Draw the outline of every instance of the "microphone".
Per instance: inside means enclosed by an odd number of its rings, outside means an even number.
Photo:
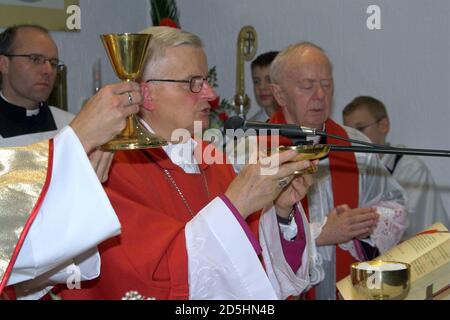
[[[253,129],[258,134],[262,131],[261,133],[265,135],[270,135],[271,130],[277,130],[279,134],[293,139],[294,145],[301,144],[305,144],[305,137],[318,135],[321,136],[329,137],[354,143],[360,145],[352,145],[348,146],[332,144],[328,144],[330,147],[330,151],[335,152],[383,153],[390,154],[418,155],[423,156],[429,156],[450,157],[450,150],[413,149],[401,148],[374,144],[364,141],[340,137],[336,135],[328,134],[322,130],[290,124],[272,124],[263,122],[251,121],[247,121],[238,116],[232,116],[224,124],[224,130],[232,129],[233,130],[242,129],[245,131]]]
[[[321,135],[322,136],[327,134],[323,131],[312,128],[291,124],[273,124],[264,122],[252,121],[247,121],[238,116],[233,116],[228,119],[224,124],[224,128],[233,130],[242,129],[245,131],[252,129],[256,131],[258,135],[260,130],[264,130],[264,134],[270,134],[270,130],[278,130],[279,134],[280,135],[293,138],[297,137],[301,137]]]

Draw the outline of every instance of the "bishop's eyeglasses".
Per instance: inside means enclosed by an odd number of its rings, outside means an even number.
[[[165,79],[151,79],[144,81],[147,83],[155,81],[156,82],[170,82],[181,83],[185,83],[189,84],[189,88],[192,93],[198,93],[202,90],[204,83],[209,81],[209,77],[198,76],[194,76],[190,78],[185,80]]]
[[[33,64],[37,66],[45,64],[48,61],[53,69],[55,69],[59,66],[63,64],[64,63],[60,60],[56,58],[48,58],[42,55],[38,54],[2,54],[5,56],[10,58],[19,57],[24,58],[28,58]]]

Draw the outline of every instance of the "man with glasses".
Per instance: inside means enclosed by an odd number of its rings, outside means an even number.
[[[46,28],[36,25],[18,25],[7,28],[0,35],[0,71],[2,76],[0,96],[0,146],[19,146],[50,138],[73,119],[74,115],[52,106],[48,106],[47,100],[53,88],[58,66],[61,63],[58,58],[58,48]]]
[[[216,99],[216,94],[207,81],[208,65],[201,40],[195,35],[178,29],[166,27],[151,27],[142,32],[152,34],[148,58],[142,74],[141,87],[144,100],[140,114],[142,123],[151,131],[170,142],[168,146],[152,149],[117,152],[106,185],[106,191],[122,225],[122,235],[100,245],[102,262],[100,279],[83,284],[80,290],[65,289],[61,294],[63,299],[118,299],[138,293],[142,297],[161,299],[282,299],[302,292],[322,279],[320,259],[310,238],[309,229],[301,209],[296,205],[303,196],[312,179],[307,176],[293,176],[294,171],[312,164],[307,161],[289,162],[297,153],[285,152],[266,159],[273,159],[279,156],[280,161],[272,164],[273,174],[262,174],[262,161],[246,166],[237,177],[221,152],[195,136],[194,123],[208,129],[210,106],[208,102]],[[286,233],[278,227],[277,214],[292,225]],[[251,214],[264,208],[264,214]]]
[[[382,162],[387,169],[406,191],[408,196],[407,207],[410,223],[404,235],[404,240],[420,232],[431,225],[436,222],[440,222],[450,229],[450,217],[446,212],[439,191],[436,187],[434,180],[429,170],[426,165],[419,157],[408,155],[379,154]],[[390,121],[384,104],[379,100],[369,96],[359,96],[352,100],[343,110],[343,120],[345,125],[357,129],[367,136],[372,142],[380,145],[389,144],[386,140],[390,127]]]
[[[379,251],[383,252],[396,244],[401,238],[404,228],[402,222],[405,218],[404,205],[405,199],[403,190],[398,184],[386,171],[375,154],[330,152],[329,156],[320,161],[313,185],[309,188],[307,197],[303,200],[303,205],[309,216],[318,249],[324,260],[325,278],[306,298],[336,299],[336,282],[349,274],[351,263],[357,260],[369,260]],[[364,140],[364,136],[354,129],[341,127],[329,118],[334,91],[334,87],[331,63],[324,50],[312,43],[302,42],[288,47],[278,54],[271,65],[271,78],[274,95],[281,109],[271,117],[270,122],[293,124],[324,130],[329,134],[349,138]],[[318,137],[307,137],[315,144],[321,143],[350,145],[334,138],[322,139]],[[287,139],[282,144],[293,143]],[[378,208],[375,213],[374,206]]]

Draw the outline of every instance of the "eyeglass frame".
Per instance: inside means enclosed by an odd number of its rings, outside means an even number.
[[[184,80],[168,79],[150,79],[145,81],[145,83],[148,83],[153,81],[158,82],[164,82],[183,83],[187,83],[189,84],[189,88],[192,93],[200,93],[203,88],[205,81],[209,83],[210,80],[209,77],[197,76],[193,76],[189,79]],[[198,79],[202,79],[202,83],[198,91],[193,90],[194,82]]]
[[[0,54],[5,56],[9,58],[20,57],[24,57],[29,59],[36,66],[45,64],[48,60],[52,68],[56,70],[59,66],[64,65],[64,62],[60,60],[57,58],[47,58],[46,56],[39,54]]]

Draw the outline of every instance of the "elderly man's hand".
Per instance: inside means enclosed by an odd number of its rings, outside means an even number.
[[[70,125],[80,140],[87,154],[96,147],[105,143],[111,139],[125,128],[127,116],[139,112],[139,106],[143,100],[140,90],[140,86],[134,82],[125,82],[106,86],[90,99],[73,120]]]
[[[327,221],[324,226],[320,235],[316,241],[317,245],[328,245],[344,243],[354,239],[360,239],[368,236],[373,232],[378,222],[379,216],[375,208],[361,208],[351,209],[346,205],[341,205],[331,211],[328,215]]]
[[[306,195],[310,186],[313,184],[313,178],[311,174],[305,174],[301,175],[297,175],[293,177],[289,184],[280,194],[276,200],[275,203],[277,215],[284,218],[287,218],[292,210],[294,205],[303,199]],[[312,161],[312,165],[318,165],[318,160]]]
[[[295,171],[299,171],[308,167],[312,164],[308,161],[299,161],[289,162],[297,155],[296,151],[292,150],[261,159],[255,164],[250,164],[244,167],[238,176],[233,181],[228,188],[225,194],[238,210],[244,219],[252,213],[257,211],[273,203],[273,202],[284,189],[288,185],[288,181]],[[269,164],[268,167],[263,164]]]

